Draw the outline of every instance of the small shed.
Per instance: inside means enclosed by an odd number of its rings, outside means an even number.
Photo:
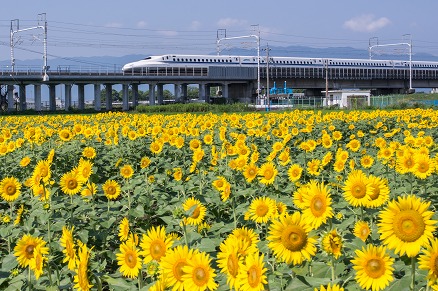
[[[370,90],[329,90],[326,95],[326,91],[322,91],[323,95],[327,97],[324,98],[324,106],[337,106],[340,108],[352,109],[365,107],[370,105],[370,94],[371,96]]]

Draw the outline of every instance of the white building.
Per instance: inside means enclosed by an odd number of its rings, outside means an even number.
[[[367,106],[370,106],[370,94],[371,96],[370,90],[329,90],[326,95],[326,91],[322,91],[322,94],[327,97],[324,98],[324,106],[339,106],[339,108],[343,108],[352,109],[359,108]]]

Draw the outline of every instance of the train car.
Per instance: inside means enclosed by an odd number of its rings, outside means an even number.
[[[123,72],[137,72],[144,71],[150,68],[207,68],[211,66],[225,66],[230,67],[234,66],[245,67],[254,67],[258,65],[266,66],[266,57],[260,57],[259,63],[256,56],[237,56],[225,55],[221,56],[213,55],[184,55],[166,54],[168,55],[151,56],[144,59],[126,64],[122,68]],[[384,60],[354,59],[326,58],[281,57],[269,57],[269,65],[273,67],[288,67],[321,68],[327,67],[334,68],[348,68],[352,69],[356,68],[371,69],[409,69],[411,65],[413,70],[438,70],[438,62],[422,61]]]

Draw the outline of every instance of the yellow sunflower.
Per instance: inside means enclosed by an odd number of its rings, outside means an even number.
[[[309,191],[309,184],[305,184],[303,185],[299,184],[299,186],[296,191],[295,190],[292,194],[292,200],[296,208],[297,207],[299,209],[305,209],[307,206],[304,202],[303,198],[306,194],[307,196],[307,191]]]
[[[394,259],[389,256],[386,251],[386,247],[382,246],[377,246],[369,245],[365,248],[364,246],[361,250],[354,251],[356,255],[352,261],[353,265],[353,269],[357,272],[355,278],[362,289],[377,291],[385,289],[393,279],[393,267]]]
[[[118,235],[121,241],[126,241],[129,237],[130,230],[129,221],[127,217],[124,217],[121,221],[119,225],[119,233]]]
[[[120,267],[120,271],[123,276],[130,278],[137,278],[140,271],[142,267],[142,261],[139,256],[139,252],[135,244],[128,241],[120,244],[120,253],[116,253],[117,262]]]
[[[241,241],[235,236],[231,235],[221,243],[219,248],[220,250],[217,255],[217,261],[220,272],[226,275],[227,279],[227,283],[230,289],[239,290],[239,283],[237,279],[238,274],[240,269],[243,262],[243,257],[244,256],[240,255],[239,245]]]
[[[273,184],[276,176],[278,173],[278,171],[275,166],[274,163],[270,162],[266,162],[268,163],[263,164],[258,171],[258,175],[260,176],[259,180],[261,183],[266,185]]]
[[[165,227],[161,226],[156,226],[158,227],[153,227],[148,230],[146,234],[143,234],[141,239],[140,246],[142,249],[141,255],[144,257],[144,263],[146,264],[152,261],[156,261],[159,262],[162,257],[166,255],[167,250],[172,247],[173,243],[173,239],[169,236],[166,233]]]
[[[163,145],[160,140],[156,140],[152,142],[151,141],[150,148],[151,152],[157,155],[161,153],[163,149]]]
[[[33,259],[32,257],[29,263],[29,268],[33,271],[36,278],[38,280],[39,278],[43,273],[44,262],[47,261],[47,258],[43,256],[41,248],[42,248],[41,245],[36,245],[33,252],[34,254]]]
[[[319,289],[314,288],[316,289],[313,291],[344,291],[344,288],[338,285],[339,284],[334,284],[332,285],[329,283],[326,288],[324,285],[321,285]]]
[[[120,185],[114,180],[108,180],[103,184],[102,188],[106,197],[110,200],[115,200],[119,197],[121,190]]]
[[[73,138],[73,134],[69,129],[65,128],[63,129],[61,129],[58,133],[59,136],[62,141],[69,141]]]
[[[330,195],[330,191],[327,186],[322,183],[319,183],[314,180],[308,183],[307,191],[304,192],[302,197],[304,208],[302,211],[302,219],[306,220],[311,225],[313,229],[317,229],[323,224],[327,222],[327,219],[333,217],[334,214],[331,206],[332,202]]]
[[[74,241],[73,236],[73,231],[74,227],[73,227],[69,229],[68,227],[64,226],[62,230],[62,235],[60,239],[60,243],[63,248],[64,248],[62,252],[64,253],[65,257],[63,260],[63,263],[68,263],[68,269],[73,271],[76,267],[76,254]]]
[[[371,199],[373,188],[372,188],[368,178],[361,170],[353,170],[348,176],[343,188],[344,194],[343,194],[346,201],[351,205],[355,207],[366,206]]]
[[[427,245],[420,255],[419,258],[419,269],[424,270],[428,272],[427,277],[429,287],[430,286],[437,283],[438,281],[438,239],[434,238],[435,239],[431,240],[429,245]]]
[[[60,182],[61,189],[65,194],[70,195],[74,195],[80,192],[82,188],[83,182],[83,181],[80,176],[79,178],[76,171],[71,171],[66,173],[61,177]]]
[[[312,256],[314,256],[316,252],[316,239],[308,235],[311,230],[311,226],[306,223],[301,217],[300,212],[296,212],[291,215],[279,216],[278,219],[274,220],[269,227],[268,246],[277,258],[277,260],[285,262],[288,264],[292,263],[295,265],[301,264],[305,260],[310,260]]]
[[[14,254],[17,258],[18,263],[22,267],[27,267],[32,259],[34,258],[34,248],[39,245],[41,254],[46,255],[48,254],[49,248],[45,246],[46,242],[42,239],[38,237],[34,237],[30,235],[25,234],[17,243],[17,244],[14,248]]]
[[[14,177],[6,177],[1,180],[0,185],[0,194],[3,199],[8,202],[12,202],[18,199],[19,196],[21,192],[21,183]]]
[[[254,253],[250,254],[245,258],[245,262],[241,266],[241,270],[239,273],[237,278],[239,282],[240,288],[235,290],[240,290],[261,291],[265,290],[265,286],[267,283],[267,277],[266,275],[267,269],[264,264],[264,255],[262,254],[259,255],[259,251]]]
[[[149,158],[147,157],[143,157],[140,162],[140,168],[142,169],[147,168],[150,164],[151,162]]]
[[[87,246],[80,241],[79,240],[78,245],[79,245],[77,257],[78,257],[77,264],[73,281],[75,282],[74,288],[80,291],[89,291],[93,285],[91,285],[88,276],[88,269],[89,259],[91,254],[91,250],[87,248]]]
[[[353,232],[355,236],[359,238],[364,242],[365,242],[369,235],[370,235],[371,231],[370,227],[368,223],[364,221],[357,221],[354,226]]]
[[[372,192],[370,196],[370,201],[366,202],[366,207],[373,208],[375,208],[379,207],[383,205],[388,201],[389,197],[390,191],[387,180],[380,177],[376,177],[376,176],[371,175],[367,178],[372,188]]]
[[[183,204],[183,208],[186,212],[187,216],[184,220],[185,223],[189,225],[197,225],[203,222],[203,220],[206,214],[206,208],[198,199],[192,197],[188,198],[187,198]]]
[[[239,252],[240,254],[245,255],[249,253],[250,252],[254,252],[256,251],[257,245],[260,240],[257,233],[256,233],[254,229],[249,228],[245,227],[240,227],[242,228],[237,228],[232,231],[232,235],[236,237],[239,240],[243,241],[245,243],[240,246],[240,243],[239,246]]]
[[[210,257],[207,253],[201,252],[197,252],[193,254],[191,259],[187,261],[187,265],[183,266],[182,270],[184,273],[182,276],[184,290],[198,291],[209,290],[214,290],[218,287],[215,281],[216,274],[215,274],[214,270],[210,265],[211,261]]]
[[[258,171],[259,170],[256,164],[252,163],[251,163],[247,165],[246,165],[244,169],[243,174],[247,182],[250,183],[256,178]]]
[[[134,173],[134,171],[131,165],[128,164],[123,166],[120,169],[120,174],[123,178],[128,179],[132,177]]]
[[[370,168],[372,166],[374,162],[374,158],[369,155],[366,155],[361,158],[360,162],[362,166],[362,167],[366,168]]]
[[[160,265],[162,272],[163,277],[166,278],[166,281],[170,288],[171,286],[173,290],[183,290],[183,278],[182,278],[184,274],[183,267],[187,266],[188,262],[192,259],[194,253],[197,253],[197,250],[189,249],[187,245],[179,245],[174,248],[168,250],[165,256],[161,258]]]
[[[343,246],[343,239],[342,237],[335,228],[327,233],[322,237],[322,247],[324,251],[328,254],[333,256],[336,260],[337,259],[341,256],[342,252],[341,253]]]
[[[82,153],[82,156],[89,159],[94,159],[96,156],[96,150],[92,147],[85,147]]]
[[[276,201],[269,197],[265,196],[266,197],[259,197],[254,199],[251,203],[248,210],[248,218],[256,222],[257,223],[266,223],[275,216],[276,212]]]
[[[90,198],[94,195],[95,195],[97,191],[97,187],[95,183],[91,182],[88,182],[85,186],[83,190],[81,192],[81,196],[85,198]]]
[[[24,157],[20,160],[20,161],[19,165],[22,167],[26,167],[31,161],[30,157],[26,156]]]
[[[83,159],[81,158],[78,165],[77,169],[78,175],[78,179],[83,180],[81,181],[86,182],[90,177],[93,172],[92,166],[93,168],[93,163],[88,160]]]
[[[297,164],[293,164],[292,167],[291,165],[287,171],[287,175],[289,179],[289,181],[294,182],[298,181],[301,177],[301,175],[303,172],[303,168],[301,168],[301,166]]]
[[[389,202],[386,208],[379,213],[379,217],[378,230],[380,234],[380,238],[385,245],[399,255],[405,254],[409,257],[414,257],[420,252],[421,248],[427,246],[429,240],[433,239],[437,221],[432,220],[433,211],[427,210],[432,202],[423,202],[418,196],[412,195],[399,196],[397,200],[393,200]]]
[[[415,165],[412,172],[416,177],[421,179],[425,179],[431,175],[435,172],[435,168],[436,166],[434,160],[429,157],[428,155],[424,154],[415,154],[414,157],[415,161]]]
[[[227,182],[228,184],[227,180],[222,176],[218,176],[220,177],[216,177],[218,178],[212,182],[213,187],[219,191],[222,191],[224,188],[226,184]]]

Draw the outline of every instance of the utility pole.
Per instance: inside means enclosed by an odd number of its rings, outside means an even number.
[[[267,106],[266,111],[270,111],[270,89],[269,72],[269,61],[270,63],[269,53],[270,49],[268,45],[267,46],[265,50],[267,55],[266,58],[266,75],[267,81],[266,96]]]
[[[36,29],[41,29],[44,31],[43,46],[44,46],[43,53],[43,81],[48,81],[47,71],[49,68],[47,62],[47,28],[46,13],[38,14],[38,22],[37,26],[23,29],[19,29],[19,20],[17,19],[11,20],[10,33],[10,40],[11,60],[11,64],[12,72],[16,71],[15,70],[15,65],[14,48],[17,42],[14,39],[15,35],[18,33]]]

